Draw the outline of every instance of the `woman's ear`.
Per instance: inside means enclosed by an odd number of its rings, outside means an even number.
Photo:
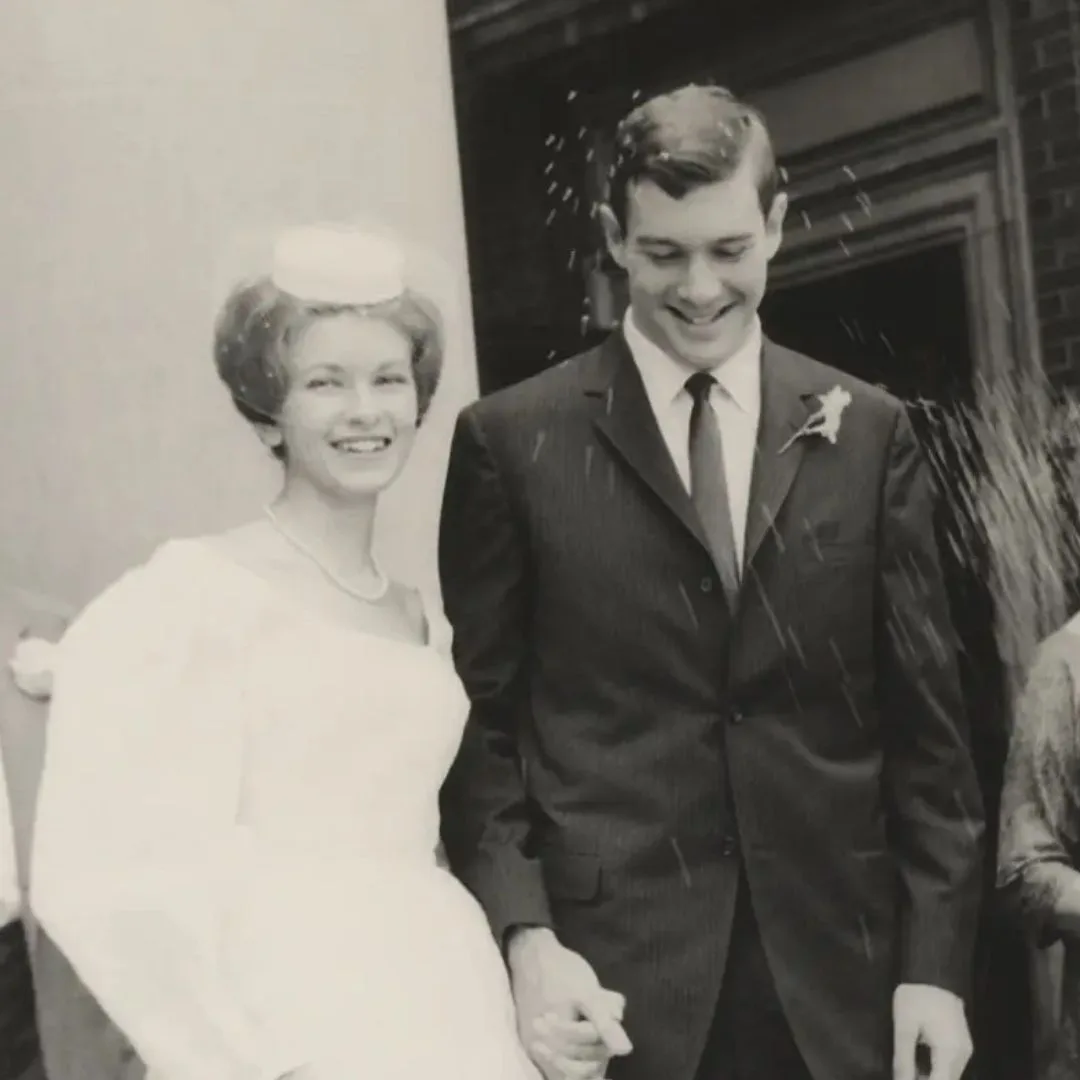
[[[268,423],[260,423],[255,425],[258,436],[265,446],[272,451],[280,449],[283,444],[283,436],[281,431],[276,425]]]

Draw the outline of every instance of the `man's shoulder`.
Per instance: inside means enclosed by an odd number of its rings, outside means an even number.
[[[904,402],[897,396],[879,384],[874,384],[855,376],[840,368],[771,341],[768,345],[796,363],[801,372],[805,374],[807,383],[825,392],[835,387],[850,393],[853,405],[863,410],[867,409],[877,417],[895,417],[906,410]]]
[[[484,423],[517,422],[547,417],[556,412],[564,415],[576,404],[584,400],[604,347],[602,341],[599,345],[561,360],[550,367],[518,382],[485,395],[462,410],[463,414]]]

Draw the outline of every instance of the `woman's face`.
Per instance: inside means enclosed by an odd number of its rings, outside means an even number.
[[[411,451],[418,423],[417,390],[412,368],[410,343],[406,336],[384,320],[347,313],[319,318],[302,333],[289,358],[289,388],[278,419],[277,430],[284,443],[288,472],[341,499],[371,496],[386,488],[400,473]]]

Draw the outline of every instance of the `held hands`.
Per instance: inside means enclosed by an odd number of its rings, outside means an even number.
[[[509,945],[508,957],[521,1041],[547,1080],[603,1080],[611,1057],[628,1054],[632,1048],[621,1023],[625,1001],[621,995],[603,988],[590,965],[578,954],[562,946],[550,929],[532,928],[518,930]]]
[[[971,1057],[973,1048],[962,1001],[955,995],[941,988],[926,985],[902,984],[895,990],[893,1001],[894,1031],[894,1080],[916,1080],[921,1076],[928,1076],[930,1080],[958,1080]],[[929,1057],[930,1073],[919,1073],[917,1065],[917,1048],[921,1043]]]

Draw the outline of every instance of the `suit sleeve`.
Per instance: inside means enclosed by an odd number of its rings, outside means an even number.
[[[439,550],[440,572],[446,612],[454,631],[454,659],[472,703],[459,753],[442,790],[443,841],[451,867],[483,904],[497,940],[504,943],[507,931],[518,925],[551,926],[551,916],[540,864],[530,851],[535,815],[527,791],[519,742],[528,719],[527,674],[531,606],[527,536],[514,516],[505,485],[473,411],[467,409],[459,418],[452,443],[442,511]]]
[[[879,555],[879,688],[885,744],[885,793],[891,847],[897,860],[903,891],[899,982],[934,985],[964,996],[968,993],[980,892],[984,811],[970,747],[947,595],[934,533],[932,479],[903,407],[898,412],[885,471]]]

